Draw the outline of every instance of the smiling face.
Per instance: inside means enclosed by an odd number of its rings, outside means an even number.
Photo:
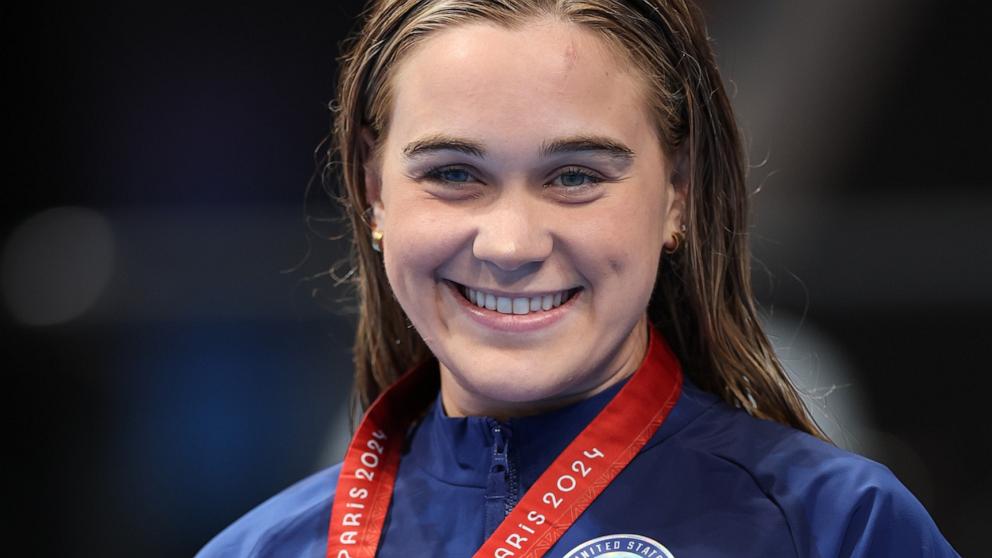
[[[443,401],[448,414],[511,416],[541,411],[592,395],[636,370],[646,350],[646,309],[655,280],[663,245],[679,227],[683,192],[672,184],[673,171],[656,136],[640,82],[594,33],[574,24],[541,19],[514,30],[483,24],[462,25],[435,33],[404,57],[395,70],[389,128],[378,160],[366,163],[366,186],[378,229],[384,233],[384,264],[392,290],[414,326],[440,362]]]

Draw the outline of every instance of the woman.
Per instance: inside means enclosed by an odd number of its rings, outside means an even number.
[[[259,506],[207,544],[200,556],[553,556],[956,556],[920,504],[884,467],[833,447],[817,429],[783,371],[758,321],[749,282],[744,161],[734,121],[698,12],[682,0],[376,0],[342,60],[334,135],[347,209],[351,218],[360,312],[355,348],[357,403],[366,411],[343,464],[315,474]]]

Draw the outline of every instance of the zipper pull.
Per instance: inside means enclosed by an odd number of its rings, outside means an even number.
[[[504,432],[503,426],[494,420],[490,422],[493,441],[492,460],[488,476],[485,497],[485,538],[487,538],[495,531],[506,515],[506,503],[508,492],[508,481],[509,465],[507,453],[508,437]]]
[[[493,460],[491,470],[491,474],[496,473],[505,473],[508,467],[507,452],[507,441],[503,433],[502,425],[496,423],[492,429],[494,439],[493,452]]]

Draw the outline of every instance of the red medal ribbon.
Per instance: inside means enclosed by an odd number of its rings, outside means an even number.
[[[656,431],[675,404],[681,391],[682,375],[680,364],[661,334],[650,325],[649,346],[642,364],[620,391],[554,461],[475,554],[475,558],[539,558],[550,549],[579,516],[627,465]],[[341,470],[334,499],[328,535],[327,558],[374,558],[391,497],[407,427],[436,396],[437,383],[427,366],[420,366],[405,374],[379,396],[367,412],[351,442]]]

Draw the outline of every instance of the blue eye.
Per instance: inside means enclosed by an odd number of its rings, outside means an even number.
[[[566,189],[581,189],[593,186],[603,181],[603,177],[590,173],[578,168],[569,168],[557,176],[556,180],[560,180],[560,184],[553,183],[550,185],[560,186]]]
[[[472,174],[466,169],[459,167],[439,167],[427,171],[422,177],[427,180],[444,184],[454,184],[459,185],[471,182],[473,178]]]
[[[603,177],[578,167],[569,167],[557,175],[546,187],[557,187],[566,190],[583,190],[592,188],[605,180]],[[458,187],[471,182],[476,179],[468,169],[456,166],[434,168],[424,173],[423,179],[442,184],[452,185]]]
[[[570,173],[565,173],[559,176],[562,181],[562,186],[579,186],[584,184],[585,180],[588,176],[581,173],[569,172]]]
[[[452,182],[466,182],[471,179],[471,175],[465,169],[457,168],[450,168],[448,169],[442,169],[436,172],[435,176],[445,181]]]

